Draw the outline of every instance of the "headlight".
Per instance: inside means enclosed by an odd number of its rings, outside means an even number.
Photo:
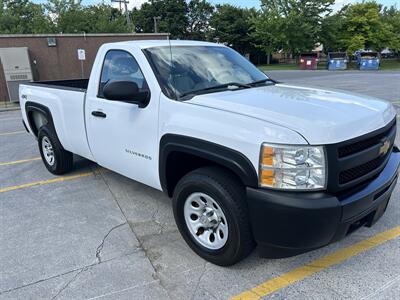
[[[261,187],[280,189],[313,190],[326,188],[326,168],[324,148],[320,146],[291,146],[283,145],[263,144],[261,149],[259,183]]]

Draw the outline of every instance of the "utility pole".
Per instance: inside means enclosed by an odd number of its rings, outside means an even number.
[[[121,5],[123,2],[124,6],[125,14],[127,24],[130,25],[131,21],[129,17],[129,13],[128,9],[127,4],[129,4],[129,1],[125,0],[111,0],[111,2],[118,3],[119,3],[119,9],[122,13],[122,9]]]
[[[154,23],[154,33],[158,33],[158,21],[161,20],[161,17],[159,16],[155,17],[153,17]]]

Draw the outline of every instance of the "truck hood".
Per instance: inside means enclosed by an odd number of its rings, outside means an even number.
[[[378,129],[389,123],[397,115],[394,107],[388,102],[367,96],[359,95],[352,93],[293,86],[281,84],[262,87],[206,94],[196,96],[187,102],[194,104],[244,115],[288,128],[302,135],[312,145],[335,143],[351,139]]]

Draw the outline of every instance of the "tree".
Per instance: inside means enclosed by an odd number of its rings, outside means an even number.
[[[372,49],[376,51],[380,51],[386,47],[398,47],[398,37],[393,30],[392,26],[386,22],[383,22],[382,13],[381,15],[382,6],[373,1],[369,1],[350,5],[344,10],[344,19],[342,29],[342,42],[349,54],[352,54],[354,51],[362,49]]]
[[[90,15],[90,28],[88,32],[101,33],[117,33],[132,32],[134,27],[128,25],[126,21],[126,17],[117,9],[109,5],[103,4],[93,6],[89,6],[86,15]]]
[[[44,6],[40,4],[35,4],[27,0],[0,0],[0,33],[7,34],[30,34],[37,33],[35,34],[53,32],[54,29],[51,20],[47,14],[46,16]]]
[[[186,37],[190,39],[205,40],[209,27],[210,18],[214,11],[214,6],[205,0],[191,0],[188,4],[187,19],[188,17],[188,25]]]
[[[389,25],[391,31],[393,35],[392,38],[387,46],[389,48],[398,53],[400,52],[400,9],[398,9],[394,6],[388,7],[390,8],[385,7],[382,14],[382,22]]]
[[[210,38],[216,41],[222,42],[232,47],[242,54],[246,53],[251,50],[252,46],[251,41],[252,39],[250,35],[251,30],[251,17],[255,14],[255,10],[251,10],[237,7],[227,4],[217,5],[215,13],[211,17],[210,21],[211,33]]]
[[[296,54],[314,49],[320,39],[322,18],[331,12],[330,6],[334,3],[334,0],[316,0],[312,1],[304,0],[261,0],[261,17],[260,21],[256,23],[255,29],[258,35],[263,36],[263,31],[271,31],[271,33],[264,33],[270,46],[273,41],[274,46],[278,47],[288,53]],[[265,26],[271,26],[270,30]],[[268,45],[267,50],[272,49]]]
[[[126,18],[116,9],[108,5],[102,4],[99,5],[95,5],[79,8],[81,9],[72,9],[61,13],[58,19],[57,27],[60,32],[69,33],[79,32],[100,33],[106,32],[109,33],[128,32],[134,29],[126,24]]]
[[[74,10],[78,10],[82,9],[82,0],[47,0],[46,4],[45,5],[46,10],[56,19],[59,15],[68,11]]]
[[[184,38],[188,24],[187,11],[187,5],[185,0],[151,0],[150,2],[146,2],[141,6],[140,10],[136,9],[132,10],[133,20],[137,32],[154,32],[154,17],[161,17],[158,21],[157,20],[159,32],[169,32],[173,38]]]
[[[325,17],[322,21],[321,28],[320,41],[323,46],[326,53],[330,52],[339,51],[345,51],[346,47],[341,39],[343,38],[342,29],[344,20],[343,11],[339,11],[332,15]]]
[[[267,64],[270,64],[270,59],[273,52],[279,50],[280,45],[280,41],[284,39],[282,32],[280,29],[282,26],[282,19],[277,15],[275,10],[263,10],[258,14],[251,19],[252,27],[253,31],[249,34],[253,39],[252,43],[258,48],[266,54],[267,58]]]
[[[133,28],[128,26],[125,18],[118,9],[112,7],[112,6],[104,4],[85,6],[81,5],[81,1],[65,0],[49,0],[46,6],[49,13],[53,18],[57,32],[70,33],[78,33],[82,32],[95,33],[99,33],[128,32],[133,30]]]

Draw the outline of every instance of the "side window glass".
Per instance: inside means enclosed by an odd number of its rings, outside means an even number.
[[[106,53],[103,65],[101,75],[98,93],[98,97],[103,97],[103,89],[106,83],[112,80],[119,80],[130,81],[135,82],[138,86],[140,91],[148,90],[148,87],[144,77],[136,61],[132,55],[124,51],[118,50],[112,50]]]

